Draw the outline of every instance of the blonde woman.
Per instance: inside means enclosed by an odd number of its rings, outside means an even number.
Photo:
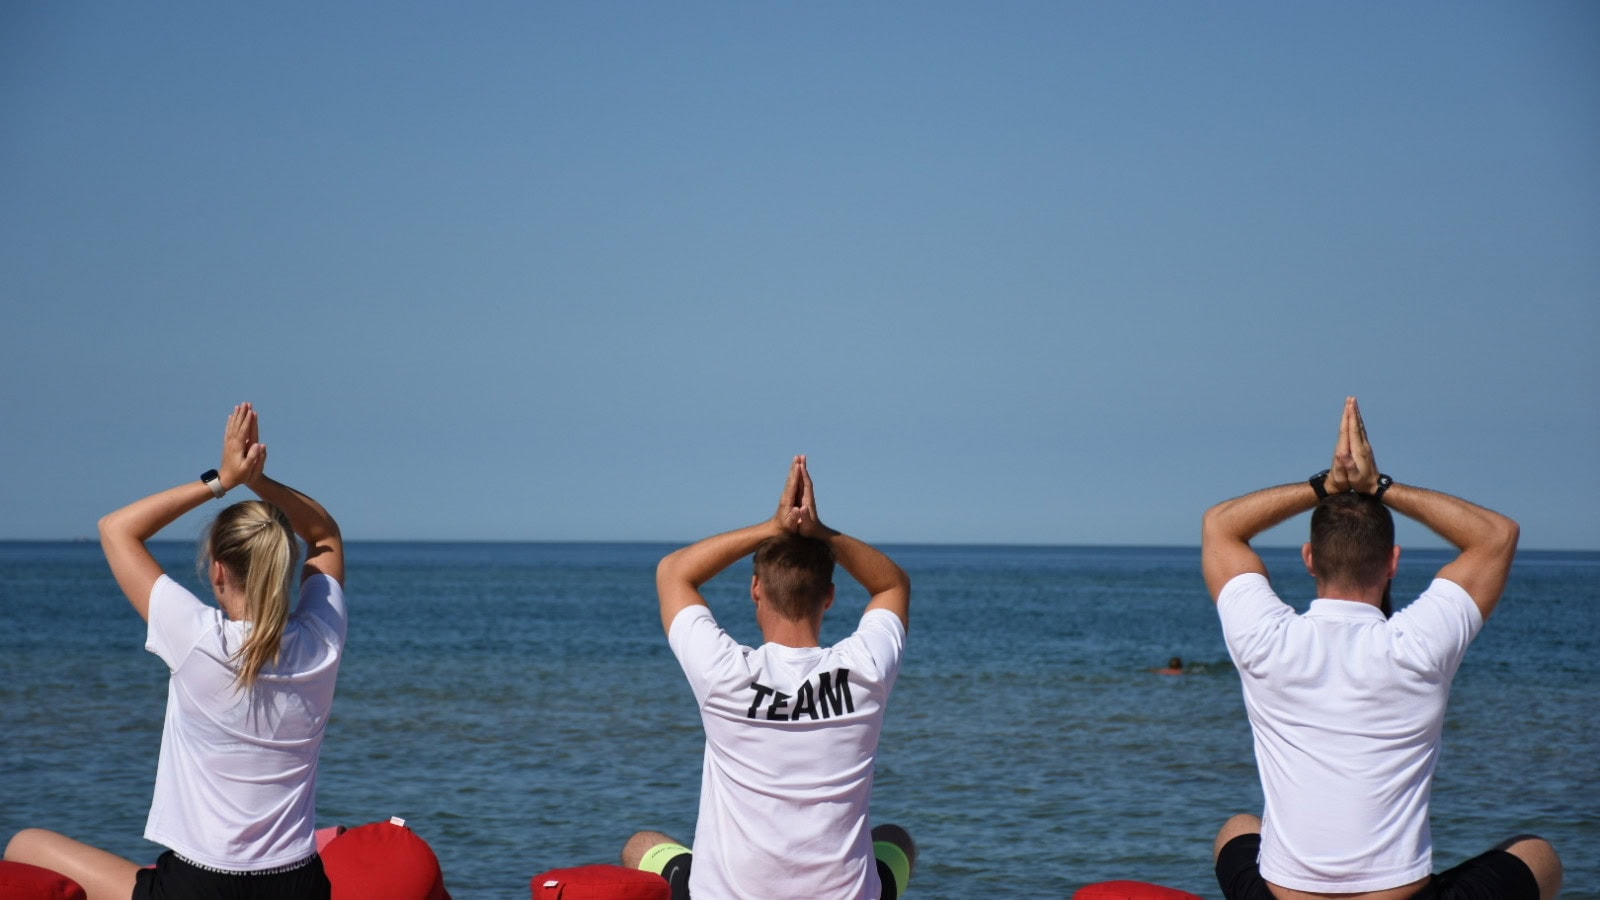
[[[79,882],[92,900],[219,897],[259,900],[328,898],[330,889],[314,844],[316,768],[346,634],[343,545],[338,526],[321,504],[263,474],[268,448],[258,440],[258,415],[249,403],[236,406],[227,421],[221,464],[197,480],[149,496],[105,516],[99,524],[102,547],[117,583],[148,626],[145,648],[163,659],[172,671],[154,793],[144,837],[169,848],[151,869],[53,832],[30,828],[15,835],[4,857],[54,870]],[[166,575],[145,544],[175,519],[238,486],[247,486],[262,499],[235,503],[220,512],[201,546],[202,574],[214,591],[217,607],[206,604]],[[296,580],[297,534],[306,544],[306,558]],[[298,580],[298,603],[291,593]]]

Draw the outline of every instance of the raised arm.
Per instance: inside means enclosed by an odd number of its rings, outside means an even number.
[[[762,542],[783,533],[791,504],[798,495],[801,458],[797,456],[791,465],[779,505],[773,517],[759,524],[713,536],[678,550],[663,558],[657,568],[656,579],[661,619],[664,630],[670,632],[672,622],[679,613],[690,606],[707,605],[700,591],[701,586],[739,560],[755,552]]]
[[[315,574],[325,574],[343,585],[345,577],[344,553],[341,533],[336,522],[322,505],[302,492],[274,480],[263,473],[249,483],[249,487],[262,499],[282,509],[289,518],[294,532],[306,543],[307,553],[301,576],[303,580]]]
[[[1493,611],[1503,592],[1519,541],[1520,529],[1516,522],[1507,517],[1454,496],[1394,482],[1380,493],[1380,477],[1356,399],[1348,398],[1340,445],[1328,481],[1329,490],[1354,490],[1364,493],[1378,493],[1390,508],[1426,526],[1460,550],[1458,557],[1439,571],[1438,576],[1460,585],[1472,598],[1486,620]]]
[[[664,630],[670,633],[672,620],[689,606],[708,605],[700,591],[701,586],[734,563],[755,551],[763,541],[783,532],[773,519],[763,523],[710,537],[675,551],[662,559],[657,568],[656,580],[662,625]]]
[[[245,474],[243,481],[263,500],[281,509],[288,516],[293,532],[307,544],[307,555],[302,571],[302,580],[316,574],[325,574],[342,584],[344,580],[344,557],[341,534],[336,522],[323,506],[310,497],[267,476],[264,471],[267,454],[267,446],[259,442],[259,419],[252,406],[247,403],[241,405],[245,418],[245,440],[250,451],[260,455],[257,464]]]
[[[1518,545],[1520,528],[1512,519],[1454,496],[1396,482],[1383,495],[1384,502],[1398,512],[1425,525],[1460,550],[1459,555],[1438,572],[1438,576],[1458,584],[1470,595],[1485,620],[1494,611],[1504,590]]]
[[[909,629],[910,581],[906,573],[883,552],[864,542],[823,525],[818,518],[813,484],[804,456],[799,456],[791,471],[798,475],[798,497],[787,513],[785,525],[805,536],[826,541],[833,551],[836,561],[872,595],[866,610],[882,608],[894,612]]]
[[[148,619],[148,608],[151,590],[164,571],[146,547],[146,542],[178,518],[215,497],[209,484],[197,479],[140,499],[101,518],[98,525],[102,549],[119,587],[142,618]],[[218,473],[224,491],[259,475],[265,460],[265,448],[254,442],[255,416],[247,403],[235,407],[226,424],[222,459]]]
[[[1205,581],[1214,602],[1222,589],[1232,578],[1245,573],[1268,574],[1264,563],[1249,542],[1260,533],[1314,507],[1319,499],[1309,483],[1301,482],[1263,489],[1215,505],[1204,514],[1202,528],[1202,567]]]
[[[1223,587],[1235,576],[1248,572],[1267,574],[1266,566],[1248,542],[1258,534],[1314,507],[1319,499],[1316,489],[1308,482],[1269,488],[1226,501],[1211,508],[1204,516],[1202,532],[1202,568],[1209,592],[1215,602]],[[1370,493],[1376,489],[1379,475],[1354,396],[1347,397],[1324,490],[1328,493],[1361,490]]]

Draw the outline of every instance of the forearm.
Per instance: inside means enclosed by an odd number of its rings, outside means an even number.
[[[164,572],[147,547],[146,542],[179,517],[213,499],[212,491],[205,483],[196,480],[147,496],[102,517],[98,524],[102,550],[117,583],[141,617],[147,618],[151,589]]]
[[[1485,619],[1494,611],[1505,588],[1520,536],[1519,525],[1509,518],[1454,496],[1394,482],[1383,496],[1384,502],[1403,515],[1423,524],[1458,548],[1459,556],[1439,571],[1438,576],[1457,584],[1467,592]]]
[[[138,500],[103,516],[99,521],[99,531],[102,541],[136,541],[143,544],[181,516],[203,505],[214,497],[210,487],[196,479]]]
[[[337,523],[322,505],[312,498],[263,474],[252,480],[249,486],[260,498],[284,511],[288,517],[294,532],[309,544],[314,545],[340,537],[340,532]]]
[[[657,569],[658,587],[666,584],[683,585],[696,589],[741,559],[753,553],[762,542],[781,533],[781,528],[774,522],[769,520],[759,524],[709,537],[674,552],[663,558]]]
[[[1469,552],[1490,554],[1497,553],[1508,557],[1514,553],[1519,535],[1519,526],[1510,518],[1452,495],[1396,482],[1383,494],[1383,501],[1394,510],[1424,525],[1464,553]]]
[[[1318,501],[1315,491],[1308,483],[1300,482],[1263,489],[1218,504],[1206,512],[1203,522],[1203,544],[1220,541],[1247,543],[1257,535],[1301,513],[1311,510]]]
[[[888,556],[869,544],[830,528],[823,538],[830,546],[839,565],[872,595],[877,596],[894,589],[909,589],[909,579],[905,572]]]
[[[1211,596],[1215,600],[1229,580],[1243,573],[1267,574],[1265,565],[1249,543],[1258,534],[1314,507],[1318,498],[1308,483],[1297,483],[1268,488],[1220,503],[1208,510],[1204,516],[1202,528],[1202,570]]]

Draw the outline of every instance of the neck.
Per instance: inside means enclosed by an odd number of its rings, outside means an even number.
[[[761,622],[761,628],[765,642],[796,648],[820,647],[821,620],[791,620],[773,617],[773,621]]]
[[[1335,599],[1363,603],[1380,608],[1385,589],[1383,585],[1368,587],[1354,587],[1346,585],[1324,583],[1319,581],[1317,587],[1317,593],[1320,598]]]

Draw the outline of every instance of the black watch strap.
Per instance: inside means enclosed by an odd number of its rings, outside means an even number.
[[[1309,485],[1313,488],[1319,500],[1326,498],[1328,494],[1326,487],[1326,481],[1331,471],[1330,469],[1325,469],[1311,476],[1308,480]]]

